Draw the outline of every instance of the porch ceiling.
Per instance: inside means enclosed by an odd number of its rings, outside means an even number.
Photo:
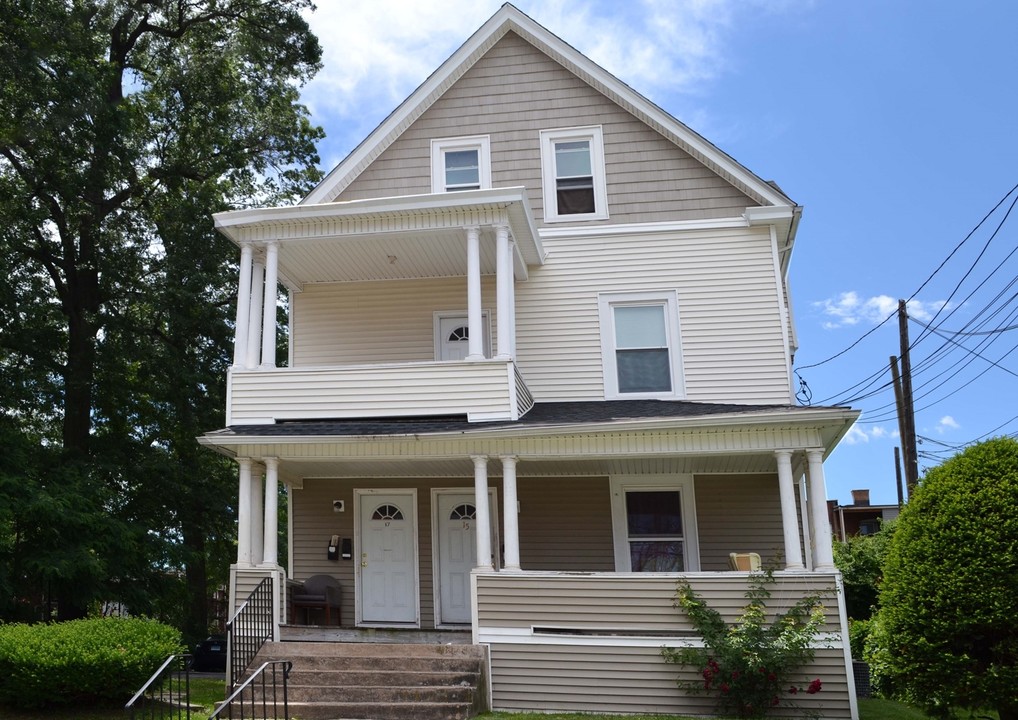
[[[466,227],[480,227],[481,274],[496,273],[495,226],[507,225],[515,242],[515,277],[526,279],[529,267],[543,263],[544,255],[524,188],[508,188],[236,211],[215,215],[217,229],[237,244],[279,242],[279,279],[296,292],[309,283],[363,281],[465,276],[467,267]]]

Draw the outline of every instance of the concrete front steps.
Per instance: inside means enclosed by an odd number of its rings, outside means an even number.
[[[252,664],[253,668],[268,660],[289,660],[294,664],[288,682],[290,716],[306,720],[465,720],[487,708],[486,658],[484,647],[465,644],[422,644],[343,642],[284,642],[265,644]]]

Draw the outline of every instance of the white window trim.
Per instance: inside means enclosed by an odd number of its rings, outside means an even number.
[[[683,528],[684,572],[698,572],[700,568],[700,561],[696,520],[694,482],[692,474],[652,474],[648,475],[614,475],[610,477],[611,506],[616,572],[632,572],[626,512],[625,491],[674,489],[680,492]]]
[[[610,400],[617,399],[685,399],[684,375],[682,368],[681,339],[677,292],[673,290],[602,294],[598,295],[602,363],[603,371],[605,398]],[[613,307],[626,304],[633,305],[659,304],[664,306],[666,338],[669,350],[672,390],[668,392],[620,393],[618,388]]]
[[[478,151],[479,177],[480,189],[491,189],[490,135],[452,138],[436,139],[431,140],[432,193],[438,193],[447,192],[445,181],[445,152],[454,151],[475,149]]]
[[[545,222],[571,222],[593,220],[605,220],[609,218],[607,198],[602,126],[589,126],[540,131],[540,140],[542,164],[542,178]],[[590,141],[591,157],[591,169],[593,176],[595,212],[591,213],[559,215],[556,190],[556,175],[554,146],[556,142],[586,140]]]

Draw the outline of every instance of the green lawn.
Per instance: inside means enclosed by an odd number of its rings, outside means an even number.
[[[131,715],[120,706],[84,709],[80,707],[58,708],[30,711],[18,711],[0,705],[0,718],[7,720],[127,720]],[[649,715],[643,716],[600,715],[580,714],[510,713],[500,712],[483,714],[477,720],[683,720],[678,716]],[[859,701],[861,720],[928,720],[927,716],[920,711],[897,702],[879,699],[870,699]],[[224,682],[205,679],[193,679],[192,684],[192,701],[205,707],[210,714],[215,703],[224,698]],[[208,715],[196,712],[192,717],[198,720]]]

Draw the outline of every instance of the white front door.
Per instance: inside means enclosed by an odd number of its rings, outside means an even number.
[[[441,625],[468,624],[472,621],[470,586],[470,573],[476,562],[476,510],[474,493],[467,491],[435,491],[435,543],[438,548],[436,570],[437,598],[437,611],[436,623]],[[494,530],[497,516],[493,491],[489,496],[489,505],[492,514],[491,547],[498,548]]]
[[[469,353],[469,335],[468,318],[464,315],[452,315],[436,313],[435,339],[436,343],[436,359],[440,361],[460,361],[465,359]],[[490,335],[488,314],[486,310],[482,315],[482,351],[486,357],[490,357]]]
[[[418,622],[416,536],[416,504],[413,492],[393,492],[360,494],[360,573],[359,594],[362,623],[405,624]]]

